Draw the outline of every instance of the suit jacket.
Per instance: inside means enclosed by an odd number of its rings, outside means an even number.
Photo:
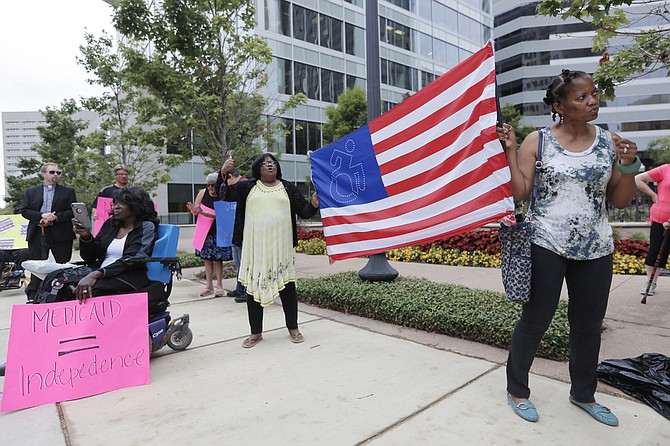
[[[76,202],[76,195],[74,189],[56,184],[55,187],[52,205],[52,211],[56,212],[57,219],[51,227],[51,232],[52,236],[55,241],[62,241],[71,240],[76,238],[72,228],[72,224],[73,212],[71,208],[71,203]],[[26,240],[29,240],[40,228],[39,222],[42,214],[40,210],[43,203],[43,185],[39,185],[28,189],[25,193],[20,207],[21,215],[29,221]]]

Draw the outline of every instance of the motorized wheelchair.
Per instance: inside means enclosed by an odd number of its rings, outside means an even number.
[[[151,259],[147,259],[148,277],[153,283],[143,291],[147,291],[149,306],[149,334],[152,353],[167,345],[174,350],[184,350],[190,345],[193,339],[193,334],[189,326],[190,318],[188,313],[172,320],[167,309],[172,288],[174,277],[181,280],[181,265],[176,254],[179,237],[179,226],[167,224],[159,224],[158,229],[158,238],[154,246]]]
[[[158,238],[155,243],[151,258],[133,261],[146,263],[148,271],[147,276],[152,282],[147,288],[137,291],[147,293],[148,299],[149,321],[148,320],[150,353],[154,353],[166,345],[175,350],[184,350],[190,345],[193,339],[193,334],[189,326],[191,318],[187,313],[173,320],[167,310],[172,289],[174,275],[179,281],[181,277],[181,265],[176,253],[179,237],[179,226],[167,224],[159,224],[158,229]],[[52,287],[58,289],[69,285],[53,281]],[[5,364],[0,364],[0,377],[5,375]],[[30,271],[28,262],[25,268]]]
[[[152,283],[147,287],[136,292],[147,292],[148,298],[149,332],[152,353],[167,345],[174,350],[183,350],[189,346],[193,338],[193,334],[189,327],[190,318],[188,314],[172,319],[167,309],[174,279],[181,280],[181,266],[176,253],[179,237],[179,227],[171,224],[158,224],[158,237],[155,243],[151,257],[143,259],[130,259],[129,262],[146,263],[147,267],[147,277]],[[42,280],[51,282],[48,286],[48,291],[41,291],[33,302],[41,303],[72,299],[75,286],[81,276],[69,281],[64,269],[53,271],[49,276],[37,275]],[[68,271],[74,271],[74,276],[80,274],[87,275],[85,271],[75,268]],[[31,267],[31,262],[26,262],[25,266],[27,270],[32,272]]]

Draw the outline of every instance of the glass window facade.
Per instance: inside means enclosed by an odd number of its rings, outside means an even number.
[[[281,58],[273,57],[272,61],[268,66],[268,88],[273,91],[283,94],[291,95],[293,90],[292,85],[292,76],[291,61]]]
[[[294,153],[299,154],[306,155],[309,150],[315,151],[321,147],[321,126],[319,123],[300,120],[295,120],[295,124],[294,128],[295,134],[295,144]]]
[[[365,57],[365,36],[363,28],[358,27],[352,24],[346,23],[345,26],[345,39],[346,53],[352,55],[363,58]]]
[[[380,17],[380,23],[379,27],[380,33],[380,41],[407,50],[412,50],[411,33],[411,29],[407,26],[401,24],[387,19],[383,17]]]
[[[381,83],[409,90],[418,91],[416,69],[402,64],[385,59],[381,59]]]
[[[344,90],[344,74],[328,70],[321,68],[321,85],[322,101],[336,103],[339,96]]]
[[[320,42],[321,46],[342,52],[342,29],[343,21],[324,15],[320,15]]]
[[[310,99],[320,100],[319,68],[317,67],[300,63],[294,61],[294,94],[303,93]]]
[[[264,16],[265,30],[271,31],[280,34],[287,36],[291,36],[291,24],[290,3],[283,0],[264,0]]]

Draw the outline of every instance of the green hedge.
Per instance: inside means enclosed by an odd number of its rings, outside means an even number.
[[[177,251],[176,256],[180,259],[180,263],[183,268],[188,268],[193,267],[204,266],[204,262],[201,258],[197,256],[192,252],[181,251]]]
[[[298,294],[301,301],[317,306],[395,324],[487,344],[501,348],[508,348],[514,326],[520,315],[521,306],[509,302],[503,294],[490,291],[476,290],[457,285],[433,283],[425,279],[399,276],[394,282],[366,282],[360,279],[355,271],[318,278],[299,280]],[[561,301],[550,327],[542,340],[538,356],[556,360],[566,360],[568,356],[568,333],[567,302]]]

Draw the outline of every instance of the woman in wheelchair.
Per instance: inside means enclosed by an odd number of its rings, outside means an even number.
[[[153,202],[142,188],[133,186],[119,190],[113,200],[113,217],[105,221],[97,236],[93,238],[89,230],[73,220],[74,231],[80,238],[80,256],[93,270],[80,280],[74,290],[74,297],[81,302],[94,296],[135,292],[150,285],[146,263],[132,261],[150,257],[158,234],[158,219]]]

